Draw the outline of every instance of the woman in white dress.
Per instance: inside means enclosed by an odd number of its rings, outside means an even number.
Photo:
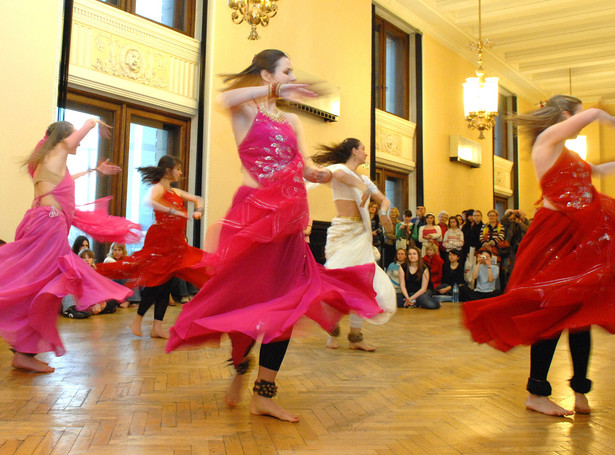
[[[332,174],[331,185],[337,213],[328,230],[325,252],[326,259],[325,268],[342,268],[375,262],[372,243],[372,235],[370,217],[367,207],[368,198],[380,205],[379,215],[381,223],[387,232],[393,232],[393,226],[387,213],[391,203],[366,176],[357,173],[358,166],[364,164],[367,156],[364,145],[358,139],[348,138],[335,146],[322,146],[321,151],[312,157],[314,164],[327,165]],[[394,287],[385,272],[380,267],[376,267],[373,282],[377,302],[384,312],[369,321],[378,324],[386,322],[396,310],[396,295]],[[363,319],[354,314],[350,314],[349,349],[374,351],[375,347],[365,342],[361,331]],[[340,331],[339,326],[330,333],[326,346],[331,349],[338,349],[337,337]]]

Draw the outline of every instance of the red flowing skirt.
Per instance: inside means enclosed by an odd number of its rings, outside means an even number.
[[[538,211],[518,250],[513,272],[503,295],[490,299],[466,302],[463,306],[464,322],[476,342],[490,344],[499,350],[506,351],[517,345],[531,345],[539,340],[552,338],[565,329],[573,330],[583,330],[592,325],[598,325],[615,334],[615,302],[613,295],[615,288],[615,252],[613,246],[615,235],[615,200],[596,192],[596,198],[590,206],[581,210],[573,217],[562,212],[543,208]]]

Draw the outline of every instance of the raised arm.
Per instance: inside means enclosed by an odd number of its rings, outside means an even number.
[[[96,118],[89,118],[80,129],[74,131],[71,135],[67,137],[64,141],[69,149],[76,148],[87,134],[98,124],[100,129],[100,132],[102,136],[108,139],[110,137],[110,133],[111,127],[103,122]]]
[[[257,98],[262,98],[271,96],[271,89],[269,85],[257,85],[259,86],[244,87],[228,90],[219,95],[216,100],[217,105],[226,109],[230,109]],[[278,91],[281,98],[297,101],[303,98],[308,97],[312,98],[318,95],[308,89],[309,84],[300,84],[290,83],[280,85]]]
[[[534,144],[532,151],[532,157],[536,171],[537,178],[540,179],[545,172],[552,166],[560,155],[562,150],[563,142],[577,135],[580,130],[594,121],[600,121],[615,127],[615,118],[606,112],[596,108],[591,108],[575,114],[564,112],[566,119],[551,126],[538,135]],[[595,172],[603,176],[602,172],[610,172],[613,166],[609,166],[604,169],[599,169]]]

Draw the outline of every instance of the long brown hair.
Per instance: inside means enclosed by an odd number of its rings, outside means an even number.
[[[551,126],[564,120],[563,113],[568,112],[572,114],[575,112],[579,105],[582,105],[582,101],[578,98],[566,95],[556,95],[551,98],[540,108],[532,112],[525,114],[518,114],[509,118],[520,127],[522,131],[530,136],[532,145],[534,143],[538,135]]]
[[[137,171],[141,173],[143,183],[153,184],[159,182],[165,175],[168,169],[172,170],[175,166],[183,164],[180,158],[169,155],[163,155],[156,166],[138,167]]]
[[[43,161],[47,155],[54,147],[73,133],[75,129],[71,123],[66,121],[61,121],[53,123],[47,127],[44,137],[39,142],[28,158],[23,161],[22,165],[27,167],[31,172]]]
[[[249,66],[239,73],[223,74],[220,75],[225,83],[229,85],[222,90],[225,91],[241,87],[253,86],[262,84],[261,71],[265,70],[273,74],[277,67],[279,60],[284,57],[288,58],[288,55],[282,51],[275,49],[268,49],[262,51],[255,55],[250,66]]]
[[[416,275],[422,279],[423,273],[427,267],[422,258],[422,252],[418,247],[414,246],[410,246],[407,253],[406,258],[403,264],[405,264],[409,275],[410,273],[410,268],[411,262],[410,264],[409,254],[410,250],[416,250],[418,257],[418,262]]]
[[[330,146],[324,145],[319,146],[320,151],[311,157],[312,161],[316,164],[322,165],[326,165],[342,163],[346,163],[351,156],[353,148],[359,148],[361,141],[355,138],[346,138],[342,142]]]

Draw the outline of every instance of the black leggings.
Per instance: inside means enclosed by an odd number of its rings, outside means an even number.
[[[259,358],[259,366],[278,372],[286,353],[290,340],[283,340],[268,343],[266,344],[261,344]],[[248,356],[254,344],[254,342],[248,349],[244,357]]]
[[[547,377],[553,357],[560,335],[554,338],[537,342],[531,348],[531,359],[530,376],[528,380],[527,389],[532,394],[543,396],[549,396],[551,393],[551,386],[547,380]],[[591,351],[591,334],[589,329],[584,331],[573,333],[569,333],[569,343],[573,367],[573,376],[570,380],[570,386],[575,392],[584,394],[589,392],[591,388],[591,382],[587,377],[590,349]]]
[[[142,318],[152,305],[155,305],[154,314],[154,319],[159,321],[163,320],[168,305],[171,288],[171,279],[165,283],[161,285],[153,287],[145,287],[141,292],[141,300],[137,312]]]

